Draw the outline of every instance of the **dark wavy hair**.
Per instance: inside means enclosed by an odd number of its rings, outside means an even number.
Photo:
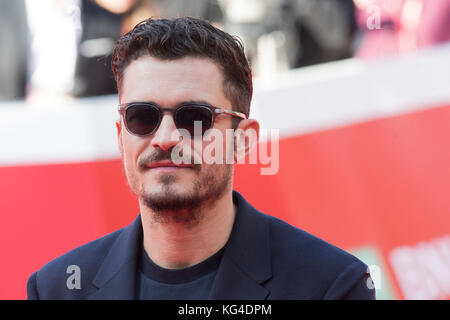
[[[176,59],[188,56],[211,58],[219,66],[223,74],[223,88],[224,94],[230,101],[233,106],[233,110],[245,113],[248,117],[253,90],[251,69],[245,55],[242,42],[238,38],[223,31],[200,19],[189,17],[172,19],[148,19],[141,22],[118,40],[114,49],[112,59],[112,70],[120,93],[121,83],[124,70],[132,61],[142,56],[147,55],[162,59]]]

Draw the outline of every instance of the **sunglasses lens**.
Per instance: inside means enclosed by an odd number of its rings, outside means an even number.
[[[141,105],[137,104],[131,106],[126,110],[125,117],[126,124],[129,131],[134,134],[139,135],[147,135],[153,133],[158,126],[160,114],[158,108],[148,105]]]
[[[200,133],[203,135],[205,131],[212,127],[213,116],[212,112],[209,108],[205,107],[197,106],[183,106],[176,112],[175,117],[175,122],[178,128],[187,130],[193,137]],[[199,128],[195,129],[194,125],[199,125]],[[202,123],[195,123],[200,122]]]

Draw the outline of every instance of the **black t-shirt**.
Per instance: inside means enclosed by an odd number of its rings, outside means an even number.
[[[224,251],[225,246],[212,256],[196,265],[181,269],[165,269],[155,264],[148,256],[142,246],[139,266],[137,295],[139,300],[204,300],[208,298],[214,279]]]

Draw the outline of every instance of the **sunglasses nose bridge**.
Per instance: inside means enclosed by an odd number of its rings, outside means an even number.
[[[180,142],[180,134],[175,124],[172,112],[168,111],[163,111],[161,116],[161,120],[159,125],[153,135],[152,141],[151,143],[153,147],[158,147],[164,150],[168,150],[176,145]]]

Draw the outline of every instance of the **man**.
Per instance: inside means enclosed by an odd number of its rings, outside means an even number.
[[[181,18],[172,20],[145,20],[120,39],[113,53],[112,66],[119,90],[120,118],[117,123],[118,142],[129,186],[138,198],[141,212],[131,225],[76,249],[50,262],[30,277],[27,286],[29,299],[374,299],[374,289],[366,265],[351,255],[315,237],[280,220],[257,211],[238,193],[232,190],[233,164],[228,161],[231,154],[233,162],[238,162],[251,151],[251,134],[259,131],[258,121],[248,118],[252,89],[251,71],[239,41],[204,21],[192,18]],[[214,162],[206,161],[204,154],[212,146],[223,157]],[[225,137],[231,128],[236,129],[233,139],[211,139],[212,131]]]

